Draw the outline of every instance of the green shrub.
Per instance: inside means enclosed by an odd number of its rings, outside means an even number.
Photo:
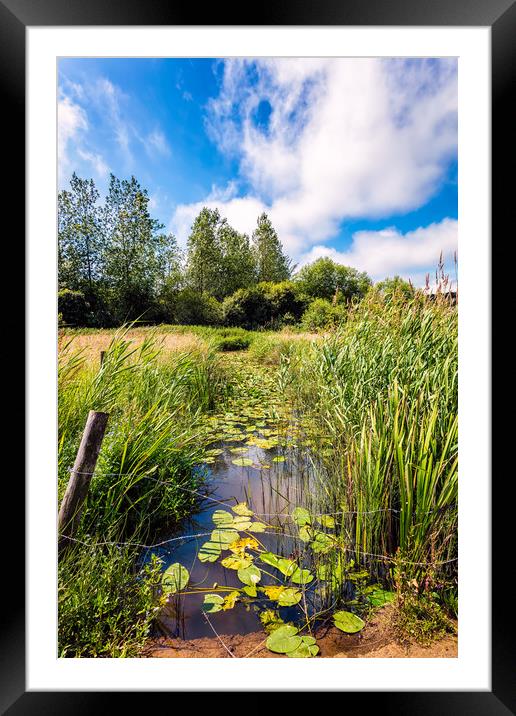
[[[212,296],[206,293],[200,293],[188,288],[178,292],[175,300],[174,313],[174,322],[185,325],[220,325],[222,322],[222,315],[221,304]]]
[[[61,317],[61,321],[66,325],[77,326],[83,326],[90,325],[93,318],[90,305],[81,291],[73,291],[69,289],[62,289],[58,294],[58,311]]]
[[[332,327],[344,321],[346,317],[346,308],[341,304],[334,305],[326,299],[318,298],[313,301],[308,307],[302,317],[301,322],[304,329],[310,331],[314,331]]]
[[[262,327],[277,328],[284,323],[292,324],[299,320],[306,306],[306,299],[296,284],[291,281],[284,281],[279,283],[263,282],[246,289],[240,289],[231,296],[226,298],[223,303],[223,313],[224,323],[229,326],[241,326],[248,329],[253,329]]]
[[[303,267],[295,277],[295,281],[303,293],[312,298],[323,298],[329,301],[338,295],[341,300],[350,300],[354,298],[362,298],[367,292],[372,283],[368,275],[364,272],[360,272],[353,268],[338,264],[328,257],[322,257]]]

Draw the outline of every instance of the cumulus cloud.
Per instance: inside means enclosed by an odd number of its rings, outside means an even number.
[[[268,212],[289,254],[296,259],[335,236],[346,219],[379,218],[413,210],[423,205],[435,193],[451,159],[455,157],[457,141],[457,89],[455,60],[400,60],[333,58],[312,59],[236,59],[224,61],[220,94],[208,103],[207,131],[222,152],[237,159],[241,179],[247,188],[245,196],[231,195],[224,199],[214,197],[213,191],[203,201],[177,207],[170,223],[181,239],[189,228],[188,220],[204,205],[217,206],[241,230],[252,231],[258,213],[264,210]]]
[[[457,249],[457,239],[458,225],[456,220],[447,218],[439,222],[402,234],[394,228],[389,228],[379,231],[359,231],[354,234],[350,248],[343,252],[327,246],[316,245],[302,257],[299,267],[326,255],[338,263],[349,265],[366,272],[376,281],[397,274],[410,279],[417,285],[423,285],[425,278],[425,268],[431,266],[437,267],[441,254],[446,266],[450,269],[453,265],[454,255]]]
[[[58,102],[58,155],[59,173],[63,174],[69,169],[70,163],[69,149],[72,142],[77,140],[80,134],[84,132],[88,129],[88,125],[87,116],[84,110],[67,96],[61,96]]]

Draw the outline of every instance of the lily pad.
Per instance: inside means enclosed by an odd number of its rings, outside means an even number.
[[[206,594],[204,598],[202,609],[205,612],[210,613],[214,613],[220,611],[224,608],[224,599],[220,595],[216,594]]]
[[[245,458],[241,457],[243,458],[237,458],[233,460],[232,461],[233,464],[239,466],[243,467],[248,466],[252,466],[253,464],[253,460],[249,458]]]
[[[295,626],[286,625],[274,630],[267,639],[266,643],[267,647],[270,650],[276,653],[288,653],[293,651],[299,647],[302,642],[301,638],[298,634],[298,630]]]
[[[316,532],[314,539],[310,544],[310,546],[314,553],[326,553],[333,547],[335,543],[335,539],[331,536],[325,533],[321,532]]]
[[[316,656],[319,651],[319,647],[317,646],[313,637],[307,636],[302,636],[302,643],[294,651],[287,652],[287,656],[293,658],[310,658]]]
[[[311,518],[309,511],[304,508],[300,507],[296,507],[292,514],[292,518],[295,523],[300,527],[311,524]]]
[[[293,606],[298,603],[299,603],[302,597],[302,594],[300,590],[292,587],[288,587],[283,590],[279,595],[277,601],[279,606]]]
[[[221,561],[221,564],[228,569],[237,570],[245,569],[251,565],[253,561],[252,557],[245,555],[230,555]]]
[[[199,561],[204,562],[215,562],[220,557],[221,553],[221,544],[218,542],[214,542],[208,541],[202,545],[198,553],[198,557]]]
[[[262,533],[266,531],[267,527],[267,525],[263,523],[258,521],[253,521],[255,522],[252,522],[248,529],[251,532],[258,533]]]
[[[252,511],[248,508],[247,503],[243,502],[245,503],[239,503],[236,505],[232,507],[232,511],[236,514],[240,516],[251,516],[253,515],[253,511]]]
[[[329,515],[320,515],[317,517],[317,521],[324,527],[332,529],[335,527],[335,520],[333,516]]]
[[[278,564],[281,557],[271,552],[264,552],[260,554],[260,560],[266,564],[268,564],[273,567],[278,568]]]
[[[218,543],[221,549],[227,549],[230,544],[234,543],[238,539],[239,535],[238,531],[231,529],[217,529],[212,531],[210,539],[212,543]]]
[[[256,586],[252,585],[247,585],[243,587],[243,591],[250,597],[254,598],[257,597],[257,590]]]
[[[213,522],[219,527],[230,526],[233,522],[233,516],[230,512],[223,510],[216,510],[212,517]]]
[[[189,580],[189,572],[184,566],[179,563],[174,563],[165,571],[162,577],[162,586],[165,592],[170,593],[176,593],[182,590],[187,584]]]
[[[395,599],[396,595],[394,592],[390,591],[383,590],[380,588],[376,588],[370,592],[367,596],[370,603],[374,607],[378,607],[383,606],[390,603]]]
[[[242,569],[238,570],[237,576],[242,583],[250,586],[255,585],[260,582],[262,574],[259,568],[254,565],[250,565],[249,567]]]
[[[297,568],[291,575],[291,581],[296,584],[300,584],[304,585],[310,583],[313,579],[313,575],[306,569]]]
[[[333,619],[334,617],[334,624],[337,628],[346,633],[355,633],[363,629],[365,625],[364,621],[359,617],[351,612],[343,611],[334,612]]]
[[[281,463],[285,462],[286,458],[283,456],[277,456],[273,458],[272,457],[272,462],[277,463]]]

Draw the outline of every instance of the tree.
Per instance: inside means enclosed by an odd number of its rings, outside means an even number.
[[[410,281],[407,281],[397,275],[392,278],[387,278],[382,281],[375,284],[375,288],[380,292],[387,301],[389,301],[396,297],[407,300],[413,297],[415,293],[414,287]]]
[[[223,256],[218,231],[221,218],[217,209],[213,210],[204,207],[194,221],[187,245],[187,262],[186,271],[188,285],[199,294],[206,292],[218,298],[222,295],[222,262]]]
[[[221,298],[231,295],[240,288],[248,287],[254,284],[256,280],[256,267],[248,236],[240,233],[230,226],[224,218],[218,228],[218,236],[220,248],[222,254],[221,265]]]
[[[266,281],[271,282],[280,282],[284,280],[289,279],[292,271],[291,261],[283,252],[282,246],[277,234],[272,225],[266,213],[262,213],[257,222],[257,227],[253,233],[252,238],[253,245],[252,249],[256,265],[256,277],[258,282]]]
[[[306,295],[312,298],[322,298],[330,301],[349,300],[355,297],[362,298],[373,283],[366,272],[360,272],[353,268],[336,263],[330,257],[321,257],[314,262],[303,267],[294,278]]]
[[[111,174],[109,189],[103,213],[105,230],[104,261],[105,277],[109,293],[109,300],[119,321],[138,317],[146,311],[155,299],[158,280],[162,274],[164,263],[162,259],[166,251],[168,238],[160,232],[163,227],[159,222],[151,217],[148,208],[149,197],[147,191],[142,188],[134,176],[129,180],[120,180]]]
[[[92,179],[88,180],[81,179],[74,172],[70,182],[70,190],[62,190],[58,196],[58,280],[60,289],[66,288],[76,291],[82,291],[91,299],[95,290],[95,285],[101,275],[101,224],[100,210],[97,204],[99,194]]]

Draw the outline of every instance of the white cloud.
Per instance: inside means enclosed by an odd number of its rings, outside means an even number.
[[[448,218],[439,222],[402,234],[393,227],[379,231],[359,231],[354,234],[349,250],[342,252],[330,247],[318,245],[314,247],[302,257],[298,268],[323,256],[328,256],[338,263],[350,266],[366,272],[376,281],[397,274],[411,279],[415,285],[424,285],[427,266],[437,268],[441,253],[447,270],[452,270],[457,244],[458,222]]]
[[[214,200],[213,192],[202,201],[177,207],[170,224],[183,241],[188,218],[204,205],[216,205],[228,219],[240,222],[240,229],[251,233],[259,212],[265,210],[270,216],[288,253],[296,259],[336,235],[342,222],[348,218],[377,218],[413,210],[427,202],[438,187],[450,159],[455,156],[457,139],[457,89],[455,61],[413,61],[370,59],[295,59],[225,60],[221,93],[208,104],[207,130],[221,151],[238,159],[241,178],[251,187],[245,197],[231,196]],[[256,120],[261,103],[271,107],[267,126]]]
[[[171,155],[170,147],[164,134],[160,129],[155,129],[147,136],[144,142],[146,148],[149,154],[154,155],[161,155],[167,157]]]
[[[68,171],[70,166],[70,144],[78,139],[79,135],[88,129],[88,125],[87,116],[84,110],[67,96],[61,96],[58,103],[58,154],[59,174],[62,175]]]
[[[106,178],[109,172],[109,168],[102,156],[98,153],[92,152],[82,148],[78,146],[77,151],[78,156],[83,160],[91,164],[97,176]]]

